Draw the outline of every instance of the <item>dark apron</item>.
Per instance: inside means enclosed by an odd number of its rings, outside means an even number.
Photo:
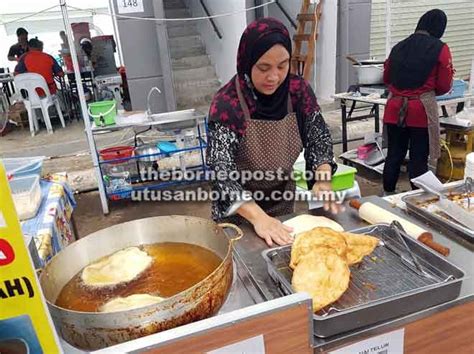
[[[435,91],[430,91],[417,96],[412,96],[408,97],[404,96],[391,96],[388,98],[400,98],[403,100],[401,109],[400,110],[397,125],[400,127],[406,127],[406,122],[405,122],[408,106],[408,101],[415,99],[421,101],[427,115],[428,123],[427,125],[429,137],[429,160],[428,165],[431,170],[436,169],[437,161],[439,159],[441,150],[440,141],[440,131],[438,107]]]
[[[284,176],[288,177],[286,181],[274,180],[248,181],[242,187],[250,192],[261,191],[268,197],[272,191],[277,190],[282,192],[289,191],[295,192],[295,182],[290,179],[294,164],[303,149],[303,144],[300,137],[296,115],[293,111],[290,96],[288,98],[288,113],[282,120],[271,121],[252,119],[247,105],[242,93],[238,80],[235,81],[240,104],[243,110],[247,126],[245,135],[242,140],[235,158],[236,165],[239,171],[275,171],[282,170]],[[294,212],[294,200],[286,201],[269,201],[255,201],[268,215],[273,216],[285,215]]]

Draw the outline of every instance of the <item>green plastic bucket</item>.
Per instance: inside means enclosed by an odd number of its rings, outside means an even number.
[[[94,120],[95,126],[102,126],[111,125],[115,124],[115,119],[117,111],[116,108],[116,104],[115,100],[110,100],[106,101],[102,101],[96,102],[89,104],[88,109],[89,114]]]

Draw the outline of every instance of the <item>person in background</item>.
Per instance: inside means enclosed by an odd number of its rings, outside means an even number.
[[[289,234],[293,230],[283,224],[275,217],[293,213],[295,200],[280,200],[271,197],[274,191],[295,193],[295,183],[290,178],[253,180],[242,182],[231,177],[234,173],[283,171],[286,178],[291,174],[295,162],[303,149],[308,171],[325,173],[329,178],[317,177],[313,186],[308,186],[317,195],[331,191],[331,176],[337,168],[334,158],[330,132],[323,118],[315,96],[308,82],[298,76],[290,74],[291,40],[288,30],[280,21],[272,18],[261,18],[249,24],[242,35],[237,53],[237,74],[215,95],[210,107],[207,158],[210,169],[218,175],[229,176],[216,179],[212,184],[213,191],[217,191],[222,198],[212,204],[212,216],[214,220],[225,220],[251,223],[258,236],[265,240],[269,246],[274,244],[283,245],[293,242]],[[336,213],[343,209],[334,202],[326,200],[323,207]],[[266,197],[262,200],[252,199],[253,192],[263,192]],[[232,198],[237,193],[246,198]]]
[[[436,168],[436,161],[440,155],[440,135],[438,105],[435,97],[449,92],[452,86],[454,71],[451,54],[448,46],[440,40],[445,31],[447,23],[447,15],[438,8],[427,12],[420,18],[414,33],[394,47],[385,63],[384,72],[384,81],[390,92],[384,114],[384,122],[388,140],[388,151],[384,167],[383,180],[384,193],[388,195],[395,191],[401,167],[409,147],[409,161],[408,168],[410,180],[428,172],[428,166]]]
[[[8,60],[11,61],[19,61],[19,59],[22,55],[28,51],[28,33],[26,29],[20,27],[16,31],[17,39],[18,37],[18,42],[10,47],[8,54]]]
[[[57,90],[54,80],[54,76],[63,76],[64,74],[62,69],[52,56],[43,52],[43,43],[35,37],[28,42],[29,47],[29,51],[21,57],[15,69],[15,74],[30,73],[38,73],[44,77],[51,94],[55,94]]]

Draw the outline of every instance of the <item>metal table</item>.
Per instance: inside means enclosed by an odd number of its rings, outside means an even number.
[[[66,80],[65,76],[61,76],[59,77],[55,77],[56,82],[60,84],[60,90],[63,101],[69,121],[72,121],[75,116],[77,121],[80,121],[81,117],[80,113],[79,113],[77,108],[78,102],[78,98],[74,96],[71,88],[69,84]]]
[[[197,132],[197,143],[195,147],[178,149],[170,154],[198,151],[200,156],[200,164],[194,167],[199,170],[205,170],[205,151],[207,144],[206,115],[195,110],[185,110],[183,111],[167,112],[151,115],[156,118],[149,119],[144,112],[129,112],[119,115],[115,118],[115,124],[106,126],[97,126],[94,122],[91,127],[92,135],[92,147],[95,153],[99,155],[99,151],[94,137],[99,134],[105,134],[114,131],[129,129],[133,129],[136,136],[153,128],[164,131],[167,129],[174,131],[182,130],[178,126],[184,122],[194,121]],[[99,188],[99,193],[101,198],[103,213],[108,215],[109,211],[108,201],[109,197],[116,200],[130,198],[131,190],[158,189],[167,187],[178,184],[201,182],[203,179],[199,179],[184,181],[169,181],[161,183],[149,182],[141,183],[141,181],[132,184],[130,191],[124,193],[120,191],[116,193],[107,193],[105,184],[103,178],[103,172],[101,166],[116,162],[123,163],[131,161],[137,161],[142,158],[147,157],[152,157],[165,156],[169,153],[161,152],[156,154],[135,156],[120,159],[108,160],[100,160],[98,156],[98,164],[94,166],[98,177],[98,182],[103,184],[103,189]],[[188,112],[192,112],[183,118],[183,112]],[[173,129],[168,127],[178,127]]]
[[[2,73],[4,74],[0,74],[0,82],[2,85],[2,89],[5,94],[6,97],[9,105],[11,105],[11,103],[10,99],[15,92],[14,81],[14,79],[13,74],[9,73]]]
[[[343,147],[342,151],[345,152],[348,150],[348,142],[352,141],[363,140],[363,138],[348,139],[347,134],[347,124],[351,122],[367,119],[374,118],[374,132],[380,132],[380,105],[385,106],[388,100],[384,98],[371,98],[364,96],[355,96],[350,92],[340,93],[331,96],[335,99],[340,99],[342,131],[342,143]],[[465,102],[474,98],[474,95],[470,94],[466,94],[464,97],[452,99],[442,100],[438,101],[438,106],[443,110],[443,116],[447,117],[446,106]],[[358,116],[354,116],[354,112],[367,108],[367,106],[371,107],[369,114],[363,114]],[[357,107],[357,103],[365,105],[362,107]],[[348,106],[350,107],[348,111]]]
[[[436,240],[451,249],[451,253],[448,259],[466,272],[467,278],[463,283],[460,295],[457,299],[440,305],[399,318],[394,319],[371,326],[324,339],[315,337],[315,352],[330,350],[336,347],[389,331],[420,319],[425,318],[458,305],[474,300],[474,283],[471,278],[474,274],[474,246],[455,236],[443,234],[425,225],[425,228],[432,232]],[[242,225],[245,236],[235,244],[235,258],[240,264],[242,273],[248,274],[249,278],[244,283],[253,285],[257,290],[252,292],[260,296],[259,301],[271,300],[282,296],[281,292],[269,277],[266,265],[260,253],[267,248],[265,242],[257,236],[250,225]],[[359,218],[356,211],[348,207],[345,212],[335,216],[330,215],[322,209],[309,210],[310,214],[330,217],[339,223],[347,230],[355,229],[368,225]],[[390,208],[391,212],[399,215],[415,223],[421,223],[398,208],[391,208],[389,203],[381,198],[374,196],[362,199],[383,207]],[[281,219],[286,220],[297,214],[282,217]]]

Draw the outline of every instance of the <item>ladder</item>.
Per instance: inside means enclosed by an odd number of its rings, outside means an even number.
[[[303,0],[300,12],[297,16],[298,23],[295,35],[293,37],[294,47],[291,62],[291,73],[301,76],[306,80],[309,80],[311,73],[312,65],[314,61],[316,40],[318,39],[318,27],[322,10],[322,0],[318,0],[317,4],[311,4],[311,0]],[[305,28],[308,21],[311,25],[311,30],[309,34],[305,32]],[[303,46],[303,42],[307,42],[307,46]],[[303,49],[306,49],[306,54],[303,53]]]

